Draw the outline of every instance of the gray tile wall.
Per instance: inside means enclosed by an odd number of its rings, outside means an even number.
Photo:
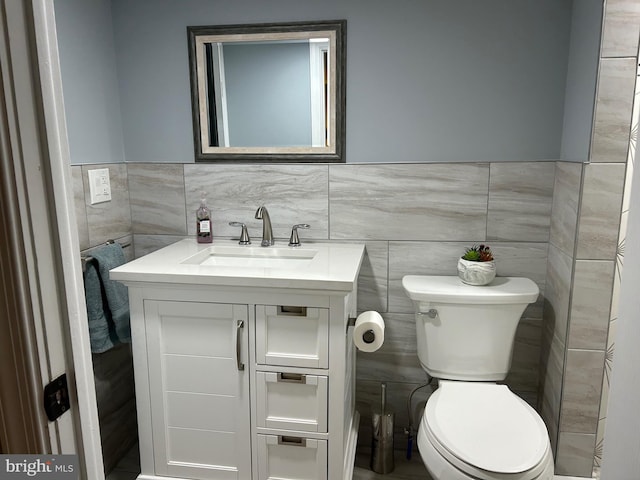
[[[367,239],[436,241],[465,240],[482,240],[486,238],[489,164],[437,164],[389,165],[337,165],[329,167],[329,202],[332,239]]]
[[[316,239],[329,239],[328,212],[328,166],[312,165],[204,165],[188,164],[183,167],[186,197],[186,209],[188,213],[188,234],[195,234],[195,222],[193,213],[198,207],[202,190],[208,193],[208,202],[212,212],[214,236],[230,237],[240,235],[239,228],[227,225],[231,221],[240,221],[246,223],[252,237],[257,238],[261,235],[261,221],[254,218],[255,210],[261,205],[266,205],[269,211],[272,223],[274,236],[288,240],[292,224],[305,223],[311,224],[311,230],[305,231],[303,236]]]
[[[257,241],[261,235],[261,223],[253,218],[257,207],[263,203],[269,208],[275,235],[282,243],[288,239],[291,225],[303,222],[311,224],[311,229],[300,232],[302,240],[363,242],[367,247],[359,281],[358,311],[378,310],[388,323],[385,345],[377,353],[358,353],[357,381],[359,410],[363,413],[361,443],[369,443],[369,406],[379,401],[380,382],[387,381],[390,407],[396,412],[397,448],[405,448],[404,428],[408,425],[407,398],[412,389],[424,383],[427,377],[417,360],[413,309],[401,286],[402,275],[411,274],[456,274],[456,260],[470,244],[489,241],[498,259],[498,275],[520,275],[532,278],[545,291],[548,240],[555,174],[555,162],[527,163],[319,165],[128,164],[130,197],[136,255],[142,255],[194,233],[193,215],[198,205],[201,191],[206,191],[214,225],[214,237],[237,237],[240,231],[227,225],[234,220],[246,222],[251,237]],[[528,309],[517,333],[512,370],[507,380],[511,388],[534,405],[537,398],[544,294],[539,302]],[[429,388],[415,395],[414,407],[424,400]]]
[[[138,234],[164,234],[187,235],[187,217],[185,207],[184,177],[182,165],[166,165],[161,168],[148,168],[144,165],[127,164],[128,179],[131,186],[129,194],[133,227],[133,233]]]
[[[132,234],[132,220],[129,193],[127,167],[124,163],[74,166],[71,167],[73,183],[74,203],[80,242],[80,249],[83,250],[100,245],[111,239],[115,240]],[[91,205],[88,180],[88,171],[97,168],[109,168],[112,201]]]
[[[597,104],[596,105],[590,158],[592,162],[616,162],[621,158],[625,158],[628,147],[629,133],[629,124],[631,117],[632,105],[629,101],[629,93],[634,91],[636,64],[634,53],[632,57],[620,58],[616,56],[610,57],[601,57],[600,66]]]
[[[582,165],[574,163],[558,162],[556,168],[556,174],[555,179],[550,231],[550,242],[566,255],[572,257],[574,253],[580,195],[582,179]]]
[[[489,192],[489,214],[487,224],[487,240],[515,240],[529,242],[548,242],[549,236],[555,169],[552,163],[519,164],[515,163],[500,163],[492,165]]]
[[[616,57],[635,57],[638,52],[638,39],[640,31],[640,3],[635,0],[607,0],[605,13],[606,19],[604,26],[601,56],[605,58]]]

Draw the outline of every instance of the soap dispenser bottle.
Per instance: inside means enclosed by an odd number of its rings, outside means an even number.
[[[200,207],[196,210],[197,230],[197,243],[212,243],[213,236],[212,235],[211,213],[206,204],[206,193],[202,192]]]

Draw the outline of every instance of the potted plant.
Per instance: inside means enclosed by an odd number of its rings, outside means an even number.
[[[460,279],[465,283],[471,285],[487,285],[496,277],[496,268],[493,254],[489,246],[481,244],[475,245],[467,249],[464,255],[459,259],[457,267]]]

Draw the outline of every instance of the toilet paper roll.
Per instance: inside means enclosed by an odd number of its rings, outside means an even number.
[[[381,315],[375,311],[367,311],[362,313],[357,317],[353,331],[353,339],[354,343],[359,350],[366,352],[373,352],[378,350],[384,342],[384,336],[385,324]]]

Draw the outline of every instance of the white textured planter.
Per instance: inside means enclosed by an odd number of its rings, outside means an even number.
[[[487,285],[496,277],[496,268],[495,261],[482,262],[470,261],[460,258],[458,262],[458,275],[463,282],[470,285]]]

